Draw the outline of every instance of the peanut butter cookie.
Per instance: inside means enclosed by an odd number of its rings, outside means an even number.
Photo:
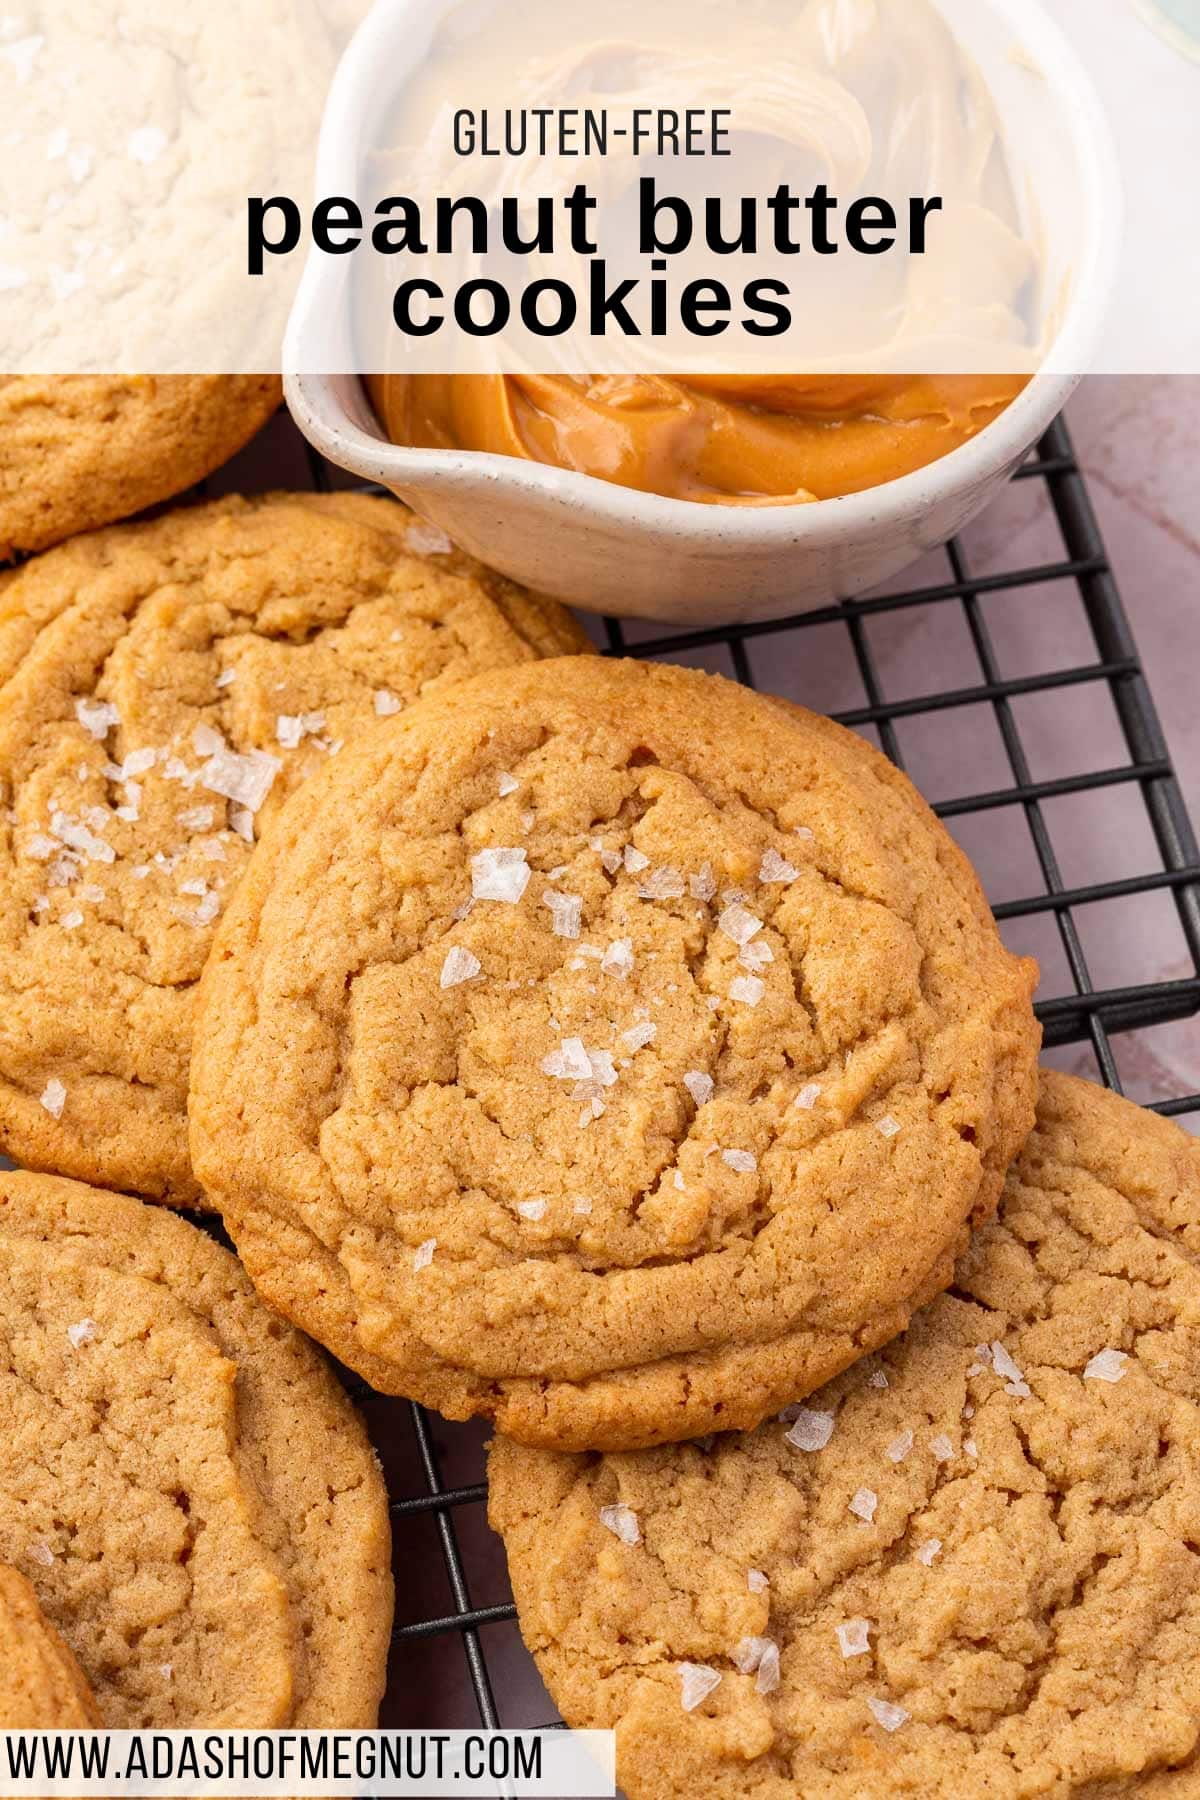
[[[1029,1000],[1035,970],[1005,953],[970,867],[902,774],[851,733],[716,678],[666,666],[570,659],[478,679],[363,738],[287,806],[261,846],[223,924],[204,980],[191,1101],[195,1163],[263,1294],[381,1388],[419,1398],[455,1418],[485,1413],[515,1437],[559,1447],[629,1447],[757,1421],[902,1329],[914,1307],[946,1284],[969,1227],[993,1211],[1006,1167],[1032,1123],[1038,1035]]]
[[[101,1717],[86,1680],[68,1646],[42,1614],[33,1587],[15,1570],[0,1563],[0,1730],[88,1730],[102,1727]]]
[[[383,1482],[359,1419],[317,1351],[261,1305],[235,1258],[186,1221],[132,1199],[44,1176],[0,1173],[0,1556],[33,1583],[40,1605],[79,1660],[109,1727],[371,1727],[383,1692],[392,1602],[387,1504]]]
[[[491,1519],[505,1538],[524,1636],[569,1724],[617,1729],[618,1775],[630,1800],[789,1800],[973,1799],[1191,1797],[1200,1790],[1200,1148],[1174,1126],[1082,1081],[1045,1075],[1036,1128],[1009,1177],[998,1218],[975,1237],[955,1280],[895,1344],[755,1433],[629,1457],[558,1457],[497,1440],[491,1454]]]
[[[567,613],[478,568],[394,501],[359,497],[276,496],[250,502],[234,499],[82,537],[0,577],[0,1147],[24,1165],[187,1204],[198,1196],[186,1149],[186,1084],[194,990],[219,916],[272,809],[360,727],[465,674],[579,647],[584,640]]]
[[[153,376],[75,375],[71,376],[0,376],[0,561],[55,544],[79,532],[117,521],[182,492],[228,460],[268,419],[281,402],[281,383],[276,376]]]

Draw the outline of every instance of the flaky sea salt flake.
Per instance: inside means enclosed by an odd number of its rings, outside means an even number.
[[[53,1077],[48,1080],[40,1098],[40,1104],[47,1113],[56,1120],[61,1118],[67,1096],[67,1091],[64,1085],[59,1079]]]
[[[739,1672],[746,1675],[758,1672],[759,1680],[756,1685],[760,1693],[772,1692],[779,1682],[779,1653],[777,1644],[773,1639],[763,1636],[749,1636],[741,1639],[732,1651],[732,1659]]]
[[[388,689],[379,689],[374,691],[373,702],[375,714],[380,718],[393,716],[402,710],[402,703],[398,697]]]
[[[791,1428],[786,1435],[786,1440],[801,1451],[815,1453],[825,1448],[831,1439],[835,1424],[835,1415],[832,1413],[800,1407]]]
[[[1096,1380],[1116,1385],[1124,1376],[1129,1358],[1126,1353],[1107,1347],[1099,1352],[1090,1359],[1083,1372],[1083,1380]]]
[[[747,1585],[750,1592],[759,1593],[766,1591],[769,1587],[769,1580],[764,1572],[756,1568],[750,1568],[747,1573]]]
[[[520,783],[513,775],[507,772],[501,772],[498,777],[497,782],[498,793],[500,797],[505,797],[519,790]]]
[[[539,1066],[543,1073],[560,1080],[589,1081],[593,1078],[592,1060],[579,1037],[562,1039],[560,1049],[543,1058]]]
[[[79,1321],[71,1324],[67,1328],[67,1336],[72,1348],[77,1349],[94,1339],[97,1329],[96,1321],[88,1316]]]
[[[762,999],[766,991],[765,984],[761,978],[751,975],[744,975],[736,978],[730,983],[729,995],[732,1000],[755,1008]]]
[[[910,1430],[905,1430],[894,1439],[887,1447],[886,1454],[889,1460],[897,1464],[904,1461],[913,1448],[914,1440],[914,1433]]]
[[[900,1123],[890,1114],[886,1114],[876,1122],[876,1128],[884,1138],[891,1138],[898,1134],[901,1129]]]
[[[623,1543],[631,1548],[641,1543],[641,1531],[636,1512],[623,1502],[600,1508],[599,1518],[602,1525]]]
[[[110,863],[115,861],[115,851],[112,846],[81,821],[71,819],[66,813],[56,810],[51,815],[51,831],[68,848],[78,852],[89,860]],[[108,817],[101,808],[96,810],[100,818]]]
[[[1020,1369],[1010,1354],[1001,1342],[995,1340],[990,1347],[992,1368],[996,1375],[1005,1382],[1005,1392],[1015,1397],[1024,1398],[1030,1397],[1031,1391]]]
[[[27,1553],[30,1561],[42,1567],[51,1567],[56,1560],[54,1551],[44,1540],[34,1540],[29,1546]]]
[[[856,1516],[868,1524],[873,1521],[878,1502],[878,1497],[875,1491],[865,1487],[859,1487],[848,1503],[848,1509]]]
[[[757,1157],[751,1152],[739,1149],[726,1149],[721,1152],[721,1158],[725,1165],[735,1172],[744,1173],[754,1172],[757,1168]]]
[[[123,760],[121,766],[121,781],[128,782],[146,774],[155,766],[158,759],[158,752],[151,747],[142,747],[129,753]]]
[[[497,847],[482,850],[471,857],[473,897],[478,900],[492,900],[513,905],[521,900],[531,875],[524,848]]]
[[[715,1085],[712,1077],[705,1072],[693,1070],[684,1074],[683,1083],[697,1107],[705,1105],[712,1097]]]
[[[683,878],[677,869],[669,865],[651,870],[639,885],[638,892],[641,898],[653,901],[674,899],[682,897],[685,891]]]
[[[689,877],[689,890],[692,897],[704,903],[711,901],[716,894],[717,884],[710,864],[706,861],[697,872]]]
[[[930,1567],[942,1548],[942,1541],[934,1536],[922,1543],[917,1549],[915,1553],[916,1560]]]
[[[871,1622],[863,1617],[849,1619],[836,1625],[835,1630],[842,1658],[848,1660],[854,1657],[870,1653],[869,1633],[871,1628]]]
[[[474,979],[481,973],[481,965],[477,957],[467,948],[461,945],[453,945],[447,952],[440,972],[439,985],[443,990],[452,988]]]
[[[911,1715],[906,1709],[894,1703],[873,1697],[868,1697],[866,1703],[876,1721],[882,1728],[890,1733],[895,1732],[907,1722]]]
[[[931,1453],[939,1464],[951,1461],[955,1455],[954,1444],[947,1434],[936,1434],[930,1441],[929,1448]]]
[[[219,755],[228,748],[225,738],[219,730],[205,721],[197,722],[192,734],[192,746],[196,754],[204,759]]]
[[[611,1053],[603,1049],[591,1048],[587,1053],[590,1061],[592,1081],[602,1087],[611,1087],[617,1082],[618,1076]]]
[[[722,911],[718,919],[718,929],[740,947],[748,943],[762,928],[762,922],[743,905],[739,902],[734,902]]]
[[[437,1238],[429,1238],[421,1243],[414,1252],[412,1265],[414,1272],[420,1272],[431,1264],[437,1247]]]
[[[548,889],[543,891],[542,901],[551,912],[553,935],[573,940],[580,936],[583,903],[581,897]]]
[[[279,759],[261,750],[253,749],[243,754],[224,749],[211,755],[199,772],[200,783],[209,791],[220,794],[253,815],[261,808],[282,765]]]
[[[620,1034],[620,1042],[631,1053],[643,1048],[655,1039],[658,1029],[657,1025],[651,1021],[643,1021],[631,1027]]]
[[[631,938],[615,939],[604,951],[600,965],[602,973],[621,979],[626,979],[634,967],[634,957]]]
[[[767,1639],[758,1667],[756,1678],[756,1691],[762,1696],[774,1691],[779,1687],[781,1678],[779,1646],[773,1640]]]
[[[774,848],[770,848],[763,855],[759,871],[759,881],[765,884],[786,884],[798,879],[799,870],[789,862]]]
[[[685,1712],[693,1712],[715,1690],[722,1680],[720,1672],[708,1666],[684,1662],[677,1665],[681,1681],[681,1705]]]
[[[77,697],[75,704],[75,712],[78,721],[89,734],[98,741],[103,741],[110,731],[120,725],[120,713],[114,704]]]

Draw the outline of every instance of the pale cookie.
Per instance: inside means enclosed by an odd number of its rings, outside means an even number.
[[[102,1719],[85,1677],[67,1644],[42,1613],[32,1586],[15,1570],[0,1563],[0,1730],[88,1730],[102,1727]]]
[[[492,1524],[504,1535],[524,1635],[568,1724],[617,1729],[618,1776],[630,1800],[827,1800],[1195,1797],[1200,1776],[1200,1146],[1177,1128],[1087,1083],[1044,1075],[1037,1126],[1008,1179],[999,1216],[974,1239],[955,1281],[893,1345],[752,1435],[620,1457],[562,1457],[495,1441],[490,1462]]]
[[[292,802],[262,845],[225,921],[204,981],[191,1099],[195,1161],[262,1293],[381,1388],[421,1399],[453,1417],[487,1414],[513,1436],[560,1447],[631,1447],[724,1426],[748,1426],[903,1328],[913,1307],[947,1283],[969,1225],[992,1212],[1007,1164],[1032,1122],[1038,1033],[1029,1004],[1034,968],[1005,954],[973,872],[905,778],[866,744],[833,724],[709,676],[659,665],[562,660],[478,680],[364,740]]]
[[[351,734],[419,696],[477,671],[579,647],[583,637],[566,612],[482,570],[393,500],[296,495],[226,501],[77,539],[0,578],[0,1147],[22,1164],[186,1204],[198,1196],[187,1158],[185,1104],[194,991],[219,916],[239,878],[262,820]]]
[[[373,1727],[384,1688],[392,1605],[387,1500],[383,1480],[359,1419],[318,1351],[260,1304],[237,1260],[184,1220],[130,1198],[43,1176],[0,1173],[0,1556],[33,1583],[41,1607],[77,1657],[109,1727]]]
[[[281,403],[281,385],[277,376],[0,375],[0,563],[18,553],[40,550],[81,532],[120,520],[182,492],[224,463],[254,435]]]

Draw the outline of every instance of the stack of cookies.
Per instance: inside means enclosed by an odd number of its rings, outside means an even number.
[[[566,614],[481,570],[391,502],[279,496],[188,511],[78,539],[0,579],[0,780],[5,786],[0,1141],[37,1174],[5,1177],[0,1208],[13,1447],[0,1489],[0,1602],[21,1621],[10,1687],[75,1719],[94,1706],[107,1723],[359,1723],[378,1704],[388,1608],[383,1497],[360,1427],[304,1333],[381,1391],[496,1425],[489,1480],[526,1639],[568,1723],[616,1728],[620,1779],[630,1800],[1188,1795],[1200,1788],[1200,1150],[1176,1128],[1082,1082],[1038,1073],[1033,966],[1006,953],[972,869],[905,778],[866,744],[825,719],[685,669],[596,660]],[[188,1407],[149,1411],[135,1460],[113,1455],[128,1397],[170,1385]],[[115,1190],[222,1215],[241,1265],[184,1219]],[[131,1541],[112,1523],[154,1503],[153,1524]],[[291,1450],[284,1469],[277,1418],[286,1392]],[[99,1512],[115,1482],[139,1498]]]

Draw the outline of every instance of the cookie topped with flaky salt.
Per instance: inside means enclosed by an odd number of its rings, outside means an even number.
[[[489,1467],[491,1519],[505,1540],[522,1631],[568,1724],[616,1730],[618,1781],[630,1800],[846,1800],[1193,1796],[1200,1749],[1200,1145],[1173,1125],[1079,1080],[1046,1074],[1034,1132],[1008,1178],[998,1217],[976,1235],[950,1291],[934,1301],[890,1347],[837,1377],[805,1409],[830,1427],[812,1434],[795,1406],[753,1433],[632,1455],[566,1456],[495,1440]],[[613,1513],[637,1518],[638,1534],[616,1541],[604,1523]],[[711,1683],[688,1682],[682,1669],[709,1671]],[[873,1510],[852,1505],[865,1490],[877,1497]]]
[[[479,679],[421,703],[383,735],[349,749],[282,812],[225,919],[203,986],[191,1102],[193,1156],[263,1293],[381,1387],[423,1399],[453,1416],[486,1413],[512,1435],[557,1446],[629,1447],[757,1421],[902,1328],[914,1305],[946,1284],[969,1223],[993,1211],[1004,1169],[1032,1122],[1037,1034],[1030,1006],[1033,967],[1007,955],[969,866],[905,778],[856,736],[720,679],[662,665],[565,659]],[[433,1239],[433,1258],[414,1269],[414,1250]]]
[[[88,1719],[62,1715],[64,1700],[85,1679],[109,1729],[375,1727],[385,1683],[393,1604],[387,1489],[364,1428],[328,1363],[308,1340],[259,1303],[237,1259],[186,1219],[133,1198],[44,1175],[0,1171],[0,1563],[18,1571],[61,1637],[49,1695],[44,1633],[34,1659],[26,1604],[25,1656],[11,1614],[13,1588],[0,1565],[0,1728],[85,1728]]]
[[[0,577],[0,1148],[26,1164],[185,1203],[196,1196],[186,1151],[185,1104],[193,992],[217,923],[266,819],[308,774],[338,754],[344,741],[432,689],[485,669],[582,648],[582,637],[566,612],[486,572],[447,545],[431,552],[429,531],[399,504],[377,498],[292,496],[222,502],[76,539]]]

